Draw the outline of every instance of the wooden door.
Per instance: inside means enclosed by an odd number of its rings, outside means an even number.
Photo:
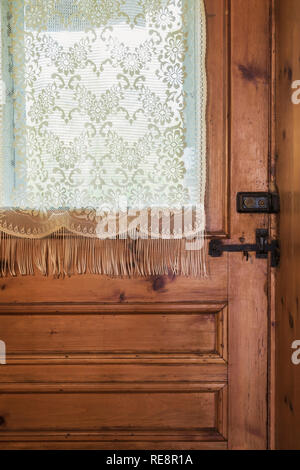
[[[117,279],[88,275],[59,279],[45,278],[41,276],[1,279],[0,284],[0,338],[7,343],[7,365],[0,365],[0,448],[104,449],[160,449],[265,449],[268,445],[268,403],[269,267],[267,261],[232,253],[221,258],[209,260],[210,277],[204,280],[165,276],[131,279]],[[272,0],[206,0],[208,31],[208,175],[207,213],[208,217],[208,235],[219,237],[232,243],[253,242],[256,228],[268,228],[270,223],[268,215],[238,215],[235,208],[235,198],[238,191],[268,191],[269,175],[271,115],[271,66]]]

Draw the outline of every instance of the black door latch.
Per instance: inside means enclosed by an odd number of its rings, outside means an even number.
[[[279,242],[276,240],[268,241],[269,236],[268,234],[268,230],[264,229],[256,229],[256,244],[224,244],[221,240],[217,239],[212,239],[209,244],[209,255],[214,258],[221,257],[224,252],[240,252],[244,253],[248,257],[248,252],[256,252],[256,258],[263,259],[268,259],[268,253],[271,253],[271,267],[278,267],[280,260],[280,251]]]

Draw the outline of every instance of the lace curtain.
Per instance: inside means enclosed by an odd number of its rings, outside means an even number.
[[[60,275],[86,272],[113,275],[150,275],[169,273],[195,275],[205,274],[203,247],[205,224],[204,204],[206,167],[206,79],[205,64],[206,42],[204,0],[1,0],[1,74],[2,98],[1,109],[0,227],[1,235],[1,275],[33,274],[37,268],[44,274]]]

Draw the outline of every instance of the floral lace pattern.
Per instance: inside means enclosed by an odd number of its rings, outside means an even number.
[[[31,236],[40,236],[64,226],[73,232],[94,235],[98,221],[99,208],[105,211],[117,211],[121,200],[131,209],[167,208],[176,210],[184,206],[204,205],[205,189],[206,128],[205,116],[206,94],[205,53],[205,16],[203,0],[2,0],[2,77],[6,87],[6,102],[1,108],[3,127],[2,145],[3,149],[0,220],[0,228],[10,233]]]

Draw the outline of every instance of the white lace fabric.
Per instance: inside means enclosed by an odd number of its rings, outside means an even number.
[[[0,175],[0,230],[10,236],[28,238],[43,238],[62,229],[79,236],[99,238],[99,225],[105,216],[127,210],[134,211],[169,210],[174,214],[184,208],[202,207],[201,216],[191,230],[203,237],[205,226],[204,203],[206,179],[206,76],[205,64],[206,42],[204,0],[1,0],[2,55],[1,64],[3,102],[1,107],[2,149]]]

